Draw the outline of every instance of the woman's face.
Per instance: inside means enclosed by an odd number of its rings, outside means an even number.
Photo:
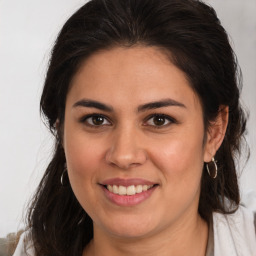
[[[204,130],[202,109],[198,97],[191,88],[185,74],[170,62],[166,55],[157,48],[137,46],[130,48],[115,48],[94,54],[84,62],[72,81],[71,88],[67,96],[64,127],[64,145],[70,182],[73,190],[79,202],[93,220],[95,230],[120,237],[140,237],[152,235],[158,232],[184,224],[184,220],[188,220],[198,216],[198,205],[200,190],[200,182],[204,160],[210,160],[207,152],[207,141],[204,145]]]

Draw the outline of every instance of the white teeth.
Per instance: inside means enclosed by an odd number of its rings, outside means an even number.
[[[107,189],[111,192],[113,192],[113,187],[111,185],[107,185]]]
[[[135,195],[136,194],[136,190],[134,185],[127,187],[127,195]]]
[[[142,191],[142,185],[137,185],[136,188],[136,193],[141,193]]]
[[[152,185],[132,185],[127,187],[123,186],[111,185],[107,185],[107,189],[111,192],[115,194],[122,195],[133,195],[146,191],[154,186]]]
[[[148,187],[147,185],[143,185],[142,188],[143,191],[145,191],[149,188]]]
[[[114,185],[113,186],[113,193],[118,194],[119,194],[119,190],[118,186]]]
[[[126,187],[122,186],[119,186],[119,195],[126,195],[127,191]]]

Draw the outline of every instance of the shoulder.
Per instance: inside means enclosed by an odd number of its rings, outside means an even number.
[[[235,213],[229,214],[213,213],[213,221],[214,243],[214,249],[215,255],[228,255],[251,256],[256,256],[256,226],[255,228],[256,220],[255,221],[256,213],[256,193],[253,192],[244,197],[241,204]]]
[[[35,254],[32,242],[31,235],[29,231],[27,231],[23,233],[20,238],[18,244],[14,253],[13,256],[35,256]]]

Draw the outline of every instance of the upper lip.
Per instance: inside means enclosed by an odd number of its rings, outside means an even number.
[[[124,178],[111,178],[113,179],[108,179],[101,182],[100,184],[105,186],[106,185],[112,185],[125,186],[127,187],[133,185],[154,185],[157,183],[149,181],[144,179],[138,178],[122,179]]]

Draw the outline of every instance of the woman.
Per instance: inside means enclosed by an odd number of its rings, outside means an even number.
[[[55,152],[35,195],[28,214],[28,230],[23,236],[14,255],[84,255],[240,255],[256,255],[255,229],[252,212],[240,205],[239,191],[234,159],[239,155],[246,122],[244,114],[239,102],[239,70],[226,33],[212,8],[197,0],[92,0],[86,4],[69,19],[62,29],[54,46],[41,100],[41,109],[56,140]]]

